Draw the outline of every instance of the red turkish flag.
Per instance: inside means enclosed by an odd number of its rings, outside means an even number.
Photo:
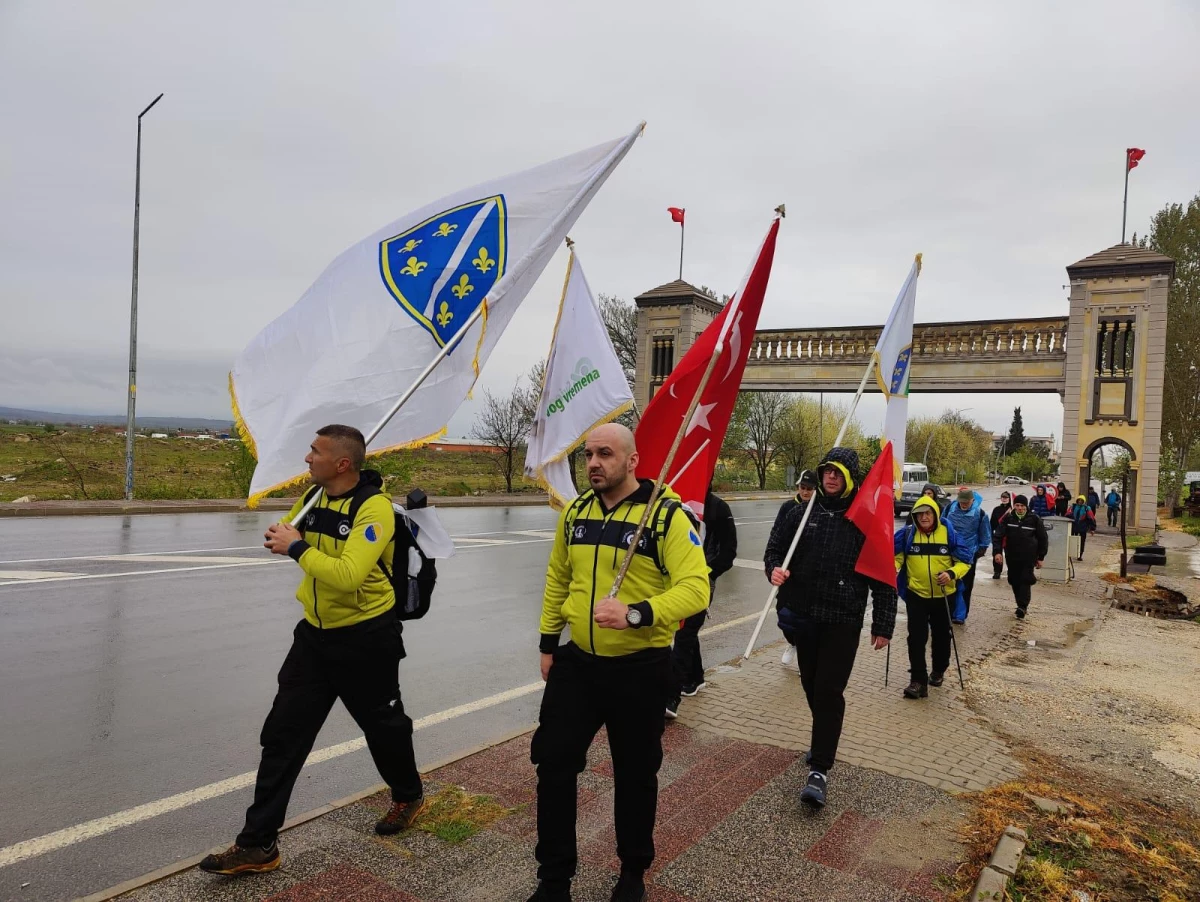
[[[667,207],[668,211],[671,216],[673,222],[683,225],[685,217],[685,209],[676,207]]]
[[[739,291],[697,339],[650,401],[635,432],[639,456],[638,477],[657,479],[709,363],[715,354],[719,338],[724,338],[723,348],[665,479],[691,509],[701,518],[707,491],[734,406],[767,287],[780,223],[774,220]]]
[[[864,535],[866,540],[860,552],[855,569],[860,574],[895,587],[896,576],[893,534],[894,468],[892,444],[889,440],[883,447],[882,451],[863,481],[854,500],[847,511],[846,518],[855,524]]]
[[[1137,167],[1140,161],[1145,156],[1146,150],[1137,148],[1127,148],[1127,171]]]

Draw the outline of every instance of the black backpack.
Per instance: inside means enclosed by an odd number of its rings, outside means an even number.
[[[420,619],[428,612],[437,577],[436,561],[427,557],[418,544],[406,518],[396,511],[393,560],[394,572],[389,570],[381,558],[378,565],[394,590],[396,601],[394,609],[397,619],[403,621]],[[354,493],[348,512],[349,523],[351,530],[360,506],[369,498],[383,493],[377,486],[365,486]],[[409,575],[410,551],[415,551],[420,560],[420,567],[415,577]],[[311,497],[313,490],[305,495],[305,502]]]

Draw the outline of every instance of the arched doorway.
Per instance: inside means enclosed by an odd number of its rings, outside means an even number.
[[[1101,505],[1096,513],[1098,527],[1104,528],[1108,525],[1103,500],[1110,488],[1115,487],[1117,492],[1122,495],[1122,506],[1131,522],[1137,507],[1139,465],[1135,451],[1127,441],[1113,437],[1105,437],[1094,440],[1086,447],[1082,456],[1087,462],[1080,472],[1080,484],[1075,493],[1086,495],[1088,488],[1095,488],[1101,500]],[[1121,479],[1124,473],[1128,474],[1127,480]]]

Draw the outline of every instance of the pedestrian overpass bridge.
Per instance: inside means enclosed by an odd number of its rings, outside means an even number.
[[[1089,484],[1092,453],[1103,444],[1120,444],[1130,452],[1133,483],[1126,506],[1137,528],[1150,529],[1155,523],[1162,410],[1167,296],[1175,262],[1151,250],[1120,244],[1067,266],[1072,289],[1067,314],[1037,318],[919,323],[914,328],[909,391],[959,393],[1054,392],[1063,400],[1064,414],[1061,477],[1076,486]],[[883,326],[876,325],[764,330],[755,333],[741,387],[748,391],[852,392],[857,389]],[[673,281],[638,296],[638,342],[634,398],[643,409],[673,367],[722,308],[721,304],[684,281]],[[873,379],[866,389],[879,391]]]

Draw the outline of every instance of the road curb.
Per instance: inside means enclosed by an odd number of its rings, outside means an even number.
[[[195,867],[208,854],[224,851],[227,846],[221,845],[108,888],[88,895],[74,898],[71,902],[106,902],[119,896],[158,882]],[[351,795],[326,804],[288,819],[281,829],[283,833],[387,789],[387,784],[379,783]],[[484,743],[433,763],[421,771],[423,776],[528,733],[534,728],[535,724],[528,724],[495,740]]]
[[[969,897],[969,902],[1001,902],[1005,899],[1008,880],[1015,875],[1021,861],[1029,837],[1025,831],[1010,824],[998,840],[988,864],[982,871],[972,893]]]

